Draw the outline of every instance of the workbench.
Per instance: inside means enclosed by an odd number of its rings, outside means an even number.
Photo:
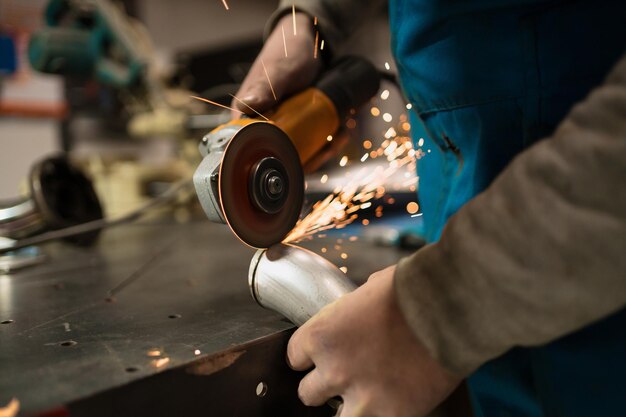
[[[297,399],[297,386],[303,374],[289,370],[285,360],[285,348],[294,326],[278,315],[257,305],[250,296],[247,283],[248,268],[254,251],[240,243],[226,227],[203,220],[186,224],[158,223],[125,225],[103,231],[97,244],[90,248],[76,248],[60,242],[43,246],[48,258],[43,264],[0,277],[0,406],[6,405],[13,396],[21,402],[20,416],[194,416],[329,416],[333,414],[331,407],[307,408]],[[394,263],[405,254],[393,248],[375,247],[363,241],[343,242],[340,249],[334,249],[339,234],[322,239],[315,239],[305,245],[315,251],[327,246],[327,259],[347,267],[350,278],[361,282],[372,272]],[[339,257],[344,251],[350,255],[345,261]]]

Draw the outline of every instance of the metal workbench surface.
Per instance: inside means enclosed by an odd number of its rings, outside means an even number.
[[[137,411],[127,412],[134,405],[155,416],[182,410],[208,389],[189,375],[215,376],[221,390],[213,391],[217,397],[205,400],[214,405],[223,397],[224,403],[243,402],[227,397],[234,393],[225,388],[229,383],[255,398],[256,383],[264,380],[282,381],[294,386],[268,391],[294,399],[299,375],[288,370],[284,364],[284,347],[293,326],[278,315],[256,305],[248,292],[247,273],[253,251],[236,240],[225,226],[200,221],[187,224],[140,224],[123,226],[104,231],[97,245],[87,249],[56,243],[45,246],[49,258],[46,263],[9,275],[0,275],[0,352],[0,407],[14,397],[21,402],[22,416],[60,409],[66,415],[138,415]],[[340,252],[350,252],[350,258],[342,261],[352,277],[362,281],[370,273],[396,261],[402,254],[391,248],[375,248],[357,241],[328,254],[331,261],[339,261]],[[336,236],[307,244],[313,249],[336,244]],[[230,367],[246,351],[251,352],[247,360],[229,374],[223,370]],[[283,376],[267,374],[280,367]],[[170,395],[175,399],[167,405],[163,397]],[[286,398],[274,398],[284,406]],[[190,407],[187,412],[176,415],[193,414]],[[248,415],[237,411],[231,415]]]

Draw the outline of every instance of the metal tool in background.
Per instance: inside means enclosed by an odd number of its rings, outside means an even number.
[[[49,0],[45,12],[46,26],[33,34],[28,47],[28,55],[31,66],[37,71],[82,79],[93,79],[116,90],[130,116],[127,126],[130,135],[136,137],[169,136],[184,136],[187,132],[189,120],[192,111],[187,104],[188,100],[181,102],[173,89],[168,88],[155,69],[154,60],[154,51],[150,37],[145,27],[138,21],[128,16],[120,6],[108,0]]]
[[[28,194],[25,198],[0,206],[0,248],[12,247],[17,241],[52,230],[56,230],[103,218],[103,212],[97,195],[90,181],[81,170],[71,164],[67,158],[59,155],[42,159],[32,166],[28,179]],[[43,261],[43,254],[36,248],[30,247],[0,255],[0,269],[7,271]],[[66,237],[65,240],[76,245],[88,245],[94,242],[98,236],[99,230]]]
[[[357,286],[336,266],[321,256],[310,251],[293,245],[278,244],[266,249],[258,250],[253,257],[249,270],[249,286],[252,296],[258,304],[281,314],[299,327],[325,306],[333,302],[342,296],[354,290]]]
[[[340,60],[325,73],[314,86],[285,100],[266,120],[259,118],[246,118],[235,120],[218,127],[204,137],[199,147],[203,158],[194,175],[194,183],[199,200],[210,221],[227,223],[238,238],[247,245],[257,248],[265,248],[282,241],[295,225],[302,209],[304,190],[303,167],[329,146],[327,137],[336,133],[349,111],[363,104],[378,92],[380,76],[376,68],[364,58],[346,57]]]

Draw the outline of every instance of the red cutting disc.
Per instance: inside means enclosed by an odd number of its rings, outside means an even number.
[[[219,171],[219,191],[221,207],[228,225],[239,239],[246,244],[255,248],[267,248],[282,241],[295,225],[301,212],[304,195],[304,176],[297,151],[288,136],[278,126],[265,122],[255,122],[242,127],[230,141],[224,153]],[[263,212],[253,203],[251,178],[258,163],[266,158],[274,158],[282,163],[287,178],[284,202],[280,208],[272,213]]]

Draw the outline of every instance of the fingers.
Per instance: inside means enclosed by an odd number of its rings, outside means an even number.
[[[287,362],[292,369],[302,371],[309,369],[314,365],[312,358],[308,354],[304,343],[307,336],[306,329],[306,325],[299,329],[294,333],[289,341],[287,348]]]
[[[298,396],[305,405],[310,406],[319,406],[324,404],[329,399],[339,394],[339,388],[331,386],[318,370],[315,369],[310,372],[301,380],[298,391]]]

